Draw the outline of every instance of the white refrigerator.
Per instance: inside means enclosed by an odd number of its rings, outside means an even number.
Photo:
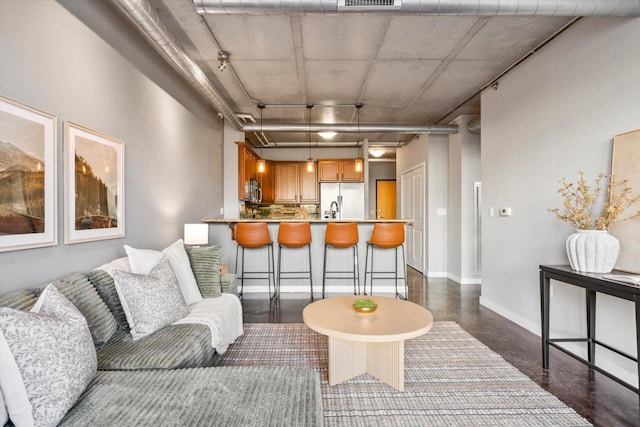
[[[336,202],[338,208],[335,219],[365,219],[365,190],[364,183],[320,183],[320,217],[324,219],[331,219],[331,208],[332,202]],[[334,204],[334,211],[336,205]]]

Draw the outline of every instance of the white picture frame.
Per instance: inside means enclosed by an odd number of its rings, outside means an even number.
[[[65,131],[65,245],[100,240],[120,238],[125,237],[124,178],[124,141],[96,131],[72,122],[66,122]]]
[[[0,95],[0,153],[5,161],[0,164],[0,252],[20,250],[57,245],[57,190],[56,186],[57,168],[57,119],[54,115],[41,111]]]

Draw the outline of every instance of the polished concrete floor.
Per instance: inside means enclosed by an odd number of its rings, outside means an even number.
[[[596,372],[558,350],[551,348],[549,371],[541,369],[541,343],[539,337],[479,304],[480,285],[461,285],[446,279],[426,279],[421,274],[409,269],[409,296],[411,301],[422,305],[431,311],[436,321],[452,320],[524,373],[539,385],[553,394],[596,426],[640,426],[640,410],[638,395],[603,375]],[[245,323],[302,323],[302,310],[311,300],[307,294],[294,299],[284,295],[277,304],[270,304],[268,298],[258,298],[247,295],[243,302]]]

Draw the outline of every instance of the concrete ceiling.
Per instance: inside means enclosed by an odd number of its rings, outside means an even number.
[[[568,17],[480,16],[428,16],[381,14],[351,15],[198,15],[191,0],[151,0],[163,22],[223,95],[236,113],[250,114],[260,123],[259,101],[267,105],[262,113],[264,122],[289,123],[309,123],[307,102],[317,105],[311,110],[311,123],[356,123],[357,117],[353,104],[361,102],[360,123],[375,124],[448,124],[457,114],[480,114],[479,89],[570,21]],[[303,132],[264,132],[269,141],[282,143],[323,141],[321,137]],[[360,141],[367,137],[371,144],[401,145],[412,138],[410,134],[360,134]],[[219,72],[218,53],[221,49],[230,52],[229,68]],[[332,141],[338,143],[356,143],[356,134],[338,134]],[[255,136],[248,135],[252,143],[259,145]]]

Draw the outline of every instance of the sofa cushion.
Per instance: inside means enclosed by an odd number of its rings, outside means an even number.
[[[117,331],[108,343],[97,350],[98,366],[100,370],[129,370],[152,369],[170,369],[209,366],[213,363],[215,352],[211,342],[211,334],[208,326],[197,324],[179,324],[165,327],[142,339],[134,341],[129,333],[122,331]]]
[[[103,270],[96,269],[89,272],[87,276],[94,286],[96,290],[113,315],[118,325],[118,329],[128,332],[130,329],[122,306],[119,299],[113,278],[113,277]]]
[[[131,334],[134,340],[142,338],[186,316],[189,312],[168,258],[164,256],[148,275],[129,273],[115,270],[113,274],[117,291],[131,330]]]
[[[236,274],[221,274],[221,284],[222,292],[237,295],[238,280]]]
[[[100,346],[109,340],[117,328],[117,323],[114,317],[97,292],[95,288],[85,273],[71,273],[57,281],[53,282],[57,289],[67,297],[78,309],[86,319],[94,341],[96,346]]]
[[[157,251],[142,249],[135,249],[125,244],[125,250],[129,258],[132,273],[141,274],[148,274],[151,270],[160,260],[163,255],[167,257],[175,274],[182,293],[185,300],[188,305],[202,301],[202,296],[198,288],[182,239],[180,239],[161,252]]]
[[[0,387],[5,398],[11,420],[17,425],[55,426],[73,405],[95,375],[97,366],[95,347],[85,319],[75,306],[51,284],[44,291],[32,309],[28,312],[2,307],[0,313]]]
[[[276,367],[221,367],[162,371],[112,372],[99,372],[81,400],[67,415],[60,425],[67,426],[116,425],[137,426],[169,425],[200,426],[321,426],[323,422],[322,403],[319,373],[307,369]]]
[[[30,289],[22,289],[12,292],[0,297],[0,307],[5,307],[12,308],[18,310],[28,311],[34,306],[38,298],[35,291]]]
[[[213,298],[221,295],[220,267],[221,249],[219,246],[207,246],[205,247],[190,247],[186,248],[192,270],[201,293],[204,298]]]

